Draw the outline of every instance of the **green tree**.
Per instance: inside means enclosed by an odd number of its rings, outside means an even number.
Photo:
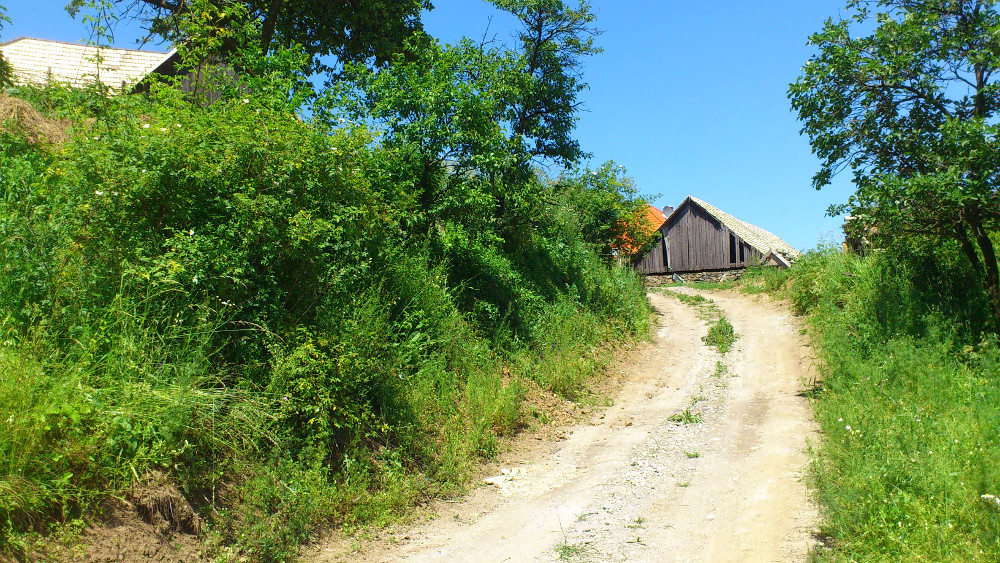
[[[13,84],[13,77],[12,70],[8,62],[3,57],[0,53],[0,90]],[[10,23],[10,19],[7,15],[7,8],[0,4],[0,30],[2,30],[3,24]]]
[[[209,19],[217,28],[225,28],[229,23],[226,17],[235,5],[241,7],[260,24],[261,34],[255,39],[258,47],[266,54],[275,47],[301,46],[312,57],[313,69],[321,69],[320,56],[334,55],[341,62],[370,60],[386,62],[406,38],[422,28],[420,17],[421,11],[432,7],[428,0],[360,0],[349,2],[270,0],[210,0],[206,2],[195,0],[113,0],[120,17],[137,19],[144,22],[150,35],[177,42],[185,39],[183,19],[194,13]],[[88,0],[71,0],[66,9],[73,15],[88,5]],[[245,47],[230,39],[222,45],[228,52]]]
[[[813,179],[817,189],[829,183],[834,174],[850,168],[857,189],[846,204],[832,207],[831,213],[849,212],[866,228],[876,227],[882,236],[929,236],[957,241],[987,290],[995,317],[1000,325],[1000,278],[992,236],[1000,223],[1000,154],[998,114],[1000,99],[997,78],[1000,67],[1000,18],[993,0],[850,0],[846,17],[828,20],[823,29],[809,40],[819,51],[806,63],[798,80],[790,86],[789,98],[823,166]]]
[[[524,27],[514,48],[493,42],[475,42],[467,38],[454,45],[444,45],[425,35],[415,35],[384,69],[361,64],[348,65],[345,83],[340,84],[337,106],[346,107],[353,119],[372,120],[384,131],[383,146],[395,154],[394,185],[408,192],[393,194],[393,198],[412,200],[425,228],[442,218],[462,215],[464,224],[491,225],[496,232],[508,234],[531,223],[530,217],[537,216],[546,187],[534,178],[531,164],[537,158],[569,165],[584,155],[572,134],[579,108],[578,94],[584,87],[581,71],[582,57],[599,51],[592,44],[597,31],[590,27],[594,18],[584,2],[575,11],[560,1],[507,0],[494,3],[520,18]]]
[[[639,195],[633,179],[627,176],[625,168],[612,161],[608,161],[595,170],[585,167],[568,171],[555,181],[554,190],[560,203],[571,210],[571,217],[566,220],[576,225],[584,242],[591,246],[597,254],[606,257],[614,255],[644,254],[657,239],[652,236],[657,225],[650,225],[646,215],[647,201]]]
[[[571,137],[580,105],[577,95],[587,87],[582,78],[582,58],[602,52],[593,42],[600,32],[593,24],[597,17],[590,11],[589,4],[581,0],[575,10],[561,0],[490,0],[494,5],[517,16],[523,26],[517,36],[521,46],[517,61],[521,74],[522,94],[516,102],[512,123],[514,132],[533,140],[532,154],[572,164],[583,155],[578,142]]]

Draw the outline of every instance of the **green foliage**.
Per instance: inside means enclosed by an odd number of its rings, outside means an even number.
[[[647,202],[638,196],[638,191],[631,178],[626,176],[624,168],[609,160],[594,171],[588,167],[575,169],[554,181],[554,190],[567,212],[560,220],[579,229],[585,241],[601,256],[619,255],[627,257],[644,254],[656,241],[654,227],[650,225],[646,216]]]
[[[575,162],[584,155],[578,143],[571,135],[579,107],[577,95],[587,87],[581,77],[582,58],[602,51],[594,45],[594,39],[601,32],[592,24],[596,19],[587,2],[580,0],[575,10],[561,0],[489,0],[492,4],[516,16],[522,24],[522,30],[518,34],[520,49],[514,51],[514,62],[519,73],[514,82],[520,90],[512,102],[512,132],[534,140],[534,146],[529,149],[531,155],[554,159],[566,164]]]
[[[1000,188],[995,173],[1000,153],[996,151],[997,119],[1000,102],[996,85],[1000,61],[992,36],[1000,21],[995,2],[937,0],[917,3],[902,0],[850,1],[848,17],[827,22],[823,30],[809,38],[818,51],[805,65],[802,76],[790,87],[789,95],[816,153],[824,162],[813,183],[818,188],[829,183],[834,173],[850,167],[857,189],[846,205],[831,207],[831,213],[849,212],[854,218],[852,224],[863,232],[873,229],[884,239],[929,235],[958,242],[964,255],[977,273],[977,282],[987,289],[995,321],[1000,324],[1000,279],[995,248],[988,234],[1000,228]]]
[[[570,136],[581,89],[580,58],[595,52],[589,7],[573,10],[558,2],[506,2],[500,7],[549,32],[512,50],[465,41],[446,47],[421,34],[407,38],[422,2],[365,2],[356,10],[297,8],[290,2],[241,3],[193,0],[163,12],[133,4],[158,33],[169,23],[184,37],[180,66],[196,70],[198,79],[182,92],[179,78],[153,80],[143,94],[114,97],[98,86],[84,90],[18,88],[16,95],[70,128],[68,142],[42,146],[12,131],[0,135],[0,422],[10,431],[0,435],[0,550],[12,550],[24,533],[72,518],[88,518],[107,495],[126,496],[132,483],[155,471],[189,495],[219,545],[252,560],[285,560],[320,525],[383,525],[427,495],[457,493],[467,484],[478,460],[498,455],[503,439],[521,427],[525,387],[534,384],[572,398],[605,363],[606,342],[646,336],[649,311],[641,281],[630,269],[612,266],[605,249],[631,225],[640,204],[631,180],[610,162],[596,172],[568,172],[559,183],[532,169],[533,157],[570,163],[583,154]],[[327,52],[348,63],[374,56],[389,66],[349,65],[323,95],[308,122],[295,115],[314,95],[305,73]],[[86,19],[107,40],[124,3],[73,1],[96,11]]]
[[[780,292],[785,286],[789,278],[789,270],[785,269],[770,267],[752,267],[747,269],[739,281],[739,290],[744,293],[750,294],[767,293],[772,294]]]
[[[247,49],[256,49],[265,55],[274,50],[302,47],[309,56],[311,69],[325,69],[319,58],[334,55],[340,62],[363,61],[373,58],[384,64],[405,39],[421,29],[420,12],[431,7],[426,0],[366,0],[348,5],[265,0],[251,0],[244,2],[231,2],[224,0],[187,0],[178,2],[105,0],[109,8],[115,7],[115,18],[134,18],[143,22],[148,33],[178,44],[183,44],[200,37],[189,25],[193,20],[224,33],[219,38],[217,53],[229,54]],[[253,36],[244,35],[226,36],[225,29],[231,29],[240,16],[233,16],[236,11],[240,12],[261,31]],[[94,2],[87,0],[70,0],[65,8],[73,17],[83,9],[94,7]]]
[[[823,534],[830,538],[831,551],[819,555],[825,560],[940,560],[991,561],[1000,556],[1000,513],[992,496],[1000,480],[995,460],[1000,453],[1000,422],[995,405],[999,399],[995,383],[999,346],[983,327],[989,320],[983,292],[976,292],[969,267],[954,248],[948,253],[933,243],[920,246],[904,243],[864,258],[825,249],[809,253],[792,268],[787,290],[798,310],[809,314],[824,376],[816,404],[816,416],[826,436],[816,452],[813,477],[824,512]]]
[[[0,90],[7,88],[13,84],[13,77],[11,68],[8,62],[3,57],[0,53]],[[0,30],[2,30],[4,24],[9,24],[11,21],[7,14],[7,8],[0,4]]]

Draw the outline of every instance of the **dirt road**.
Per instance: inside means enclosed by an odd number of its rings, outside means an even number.
[[[566,440],[513,454],[517,460],[457,504],[439,503],[436,518],[394,531],[391,541],[355,542],[353,551],[344,552],[344,545],[331,545],[315,550],[309,558],[319,561],[457,561],[484,562],[559,561],[806,561],[817,517],[801,478],[809,460],[803,451],[814,430],[807,400],[799,396],[808,370],[808,352],[795,320],[783,306],[737,293],[708,294],[734,326],[739,339],[724,358],[700,341],[707,328],[697,309],[654,291],[649,297],[660,318],[653,344],[630,355],[623,386],[612,407],[567,430]],[[669,417],[687,411],[687,423]]]

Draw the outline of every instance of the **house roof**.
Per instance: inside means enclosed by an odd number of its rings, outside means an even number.
[[[658,229],[666,221],[667,217],[660,209],[647,203],[646,216],[654,231]]]
[[[736,218],[704,201],[692,196],[688,196],[684,203],[682,203],[674,213],[680,210],[686,203],[690,202],[699,206],[728,228],[731,232],[766,256],[771,252],[781,255],[787,261],[800,257],[801,253],[779,237],[766,230]]]
[[[11,66],[16,84],[34,84],[61,83],[76,87],[95,83],[99,74],[102,83],[116,92],[137,83],[173,57],[175,50],[168,53],[105,47],[99,48],[100,68],[96,62],[98,47],[55,41],[22,37],[0,45],[0,52]]]
[[[657,231],[665,222],[667,217],[661,210],[652,205],[648,204],[644,212],[637,212],[636,216],[642,216],[648,226],[645,238],[647,238]],[[614,246],[624,255],[631,255],[636,253],[645,241],[637,242],[632,240],[627,234],[623,234],[620,239]]]

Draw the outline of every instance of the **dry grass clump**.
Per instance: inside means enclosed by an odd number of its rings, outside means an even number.
[[[69,122],[52,120],[45,117],[29,103],[18,98],[0,94],[0,131],[9,131],[24,134],[31,144],[60,144],[66,142],[69,137],[68,131]]]

